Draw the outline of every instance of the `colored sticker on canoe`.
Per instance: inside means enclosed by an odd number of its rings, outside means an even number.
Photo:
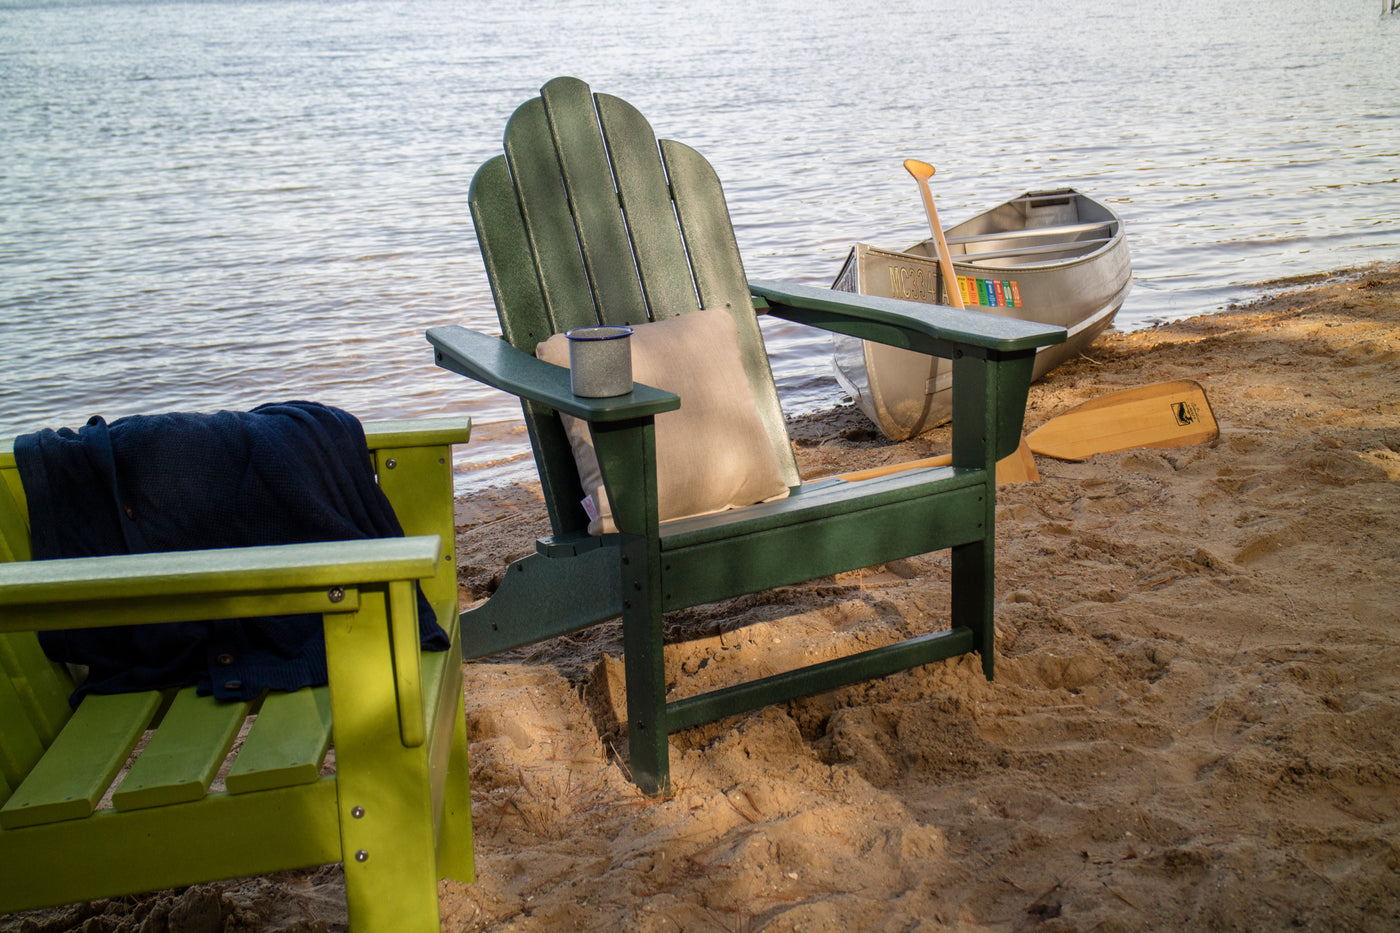
[[[959,276],[959,287],[964,299],[964,303],[990,307],[1007,307],[1018,308],[1023,307],[1018,281],[985,279]]]

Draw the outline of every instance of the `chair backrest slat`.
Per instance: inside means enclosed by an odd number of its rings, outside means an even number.
[[[503,335],[512,346],[532,354],[536,345],[556,332],[535,262],[522,261],[522,257],[530,257],[533,248],[505,157],[497,156],[483,164],[475,174],[469,192],[469,202],[477,239],[497,308],[509,308],[510,314],[497,312]]]
[[[11,789],[17,787],[42,755],[45,745],[29,715],[28,707],[19,693],[14,682],[8,677],[0,678],[0,775]]]
[[[597,299],[581,252],[574,211],[571,207],[555,151],[555,144],[543,101],[535,99],[517,110],[507,125],[505,152],[530,248],[520,259],[533,258],[553,333],[599,322]]]
[[[72,710],[69,699],[76,684],[66,667],[49,659],[44,653],[35,634],[30,632],[0,634],[0,675],[9,681],[24,704],[25,716],[46,747],[51,742],[71,716]]]
[[[584,83],[570,79],[554,79],[541,90],[554,148],[553,157],[563,182],[575,228],[576,247],[584,262],[594,298],[597,322],[611,324],[641,324],[649,319],[624,218],[619,209],[618,197],[592,94]],[[550,154],[542,153],[546,162],[551,160]]]
[[[598,117],[608,148],[612,172],[618,188],[618,199],[630,239],[630,244],[651,320],[662,320],[700,307],[687,253],[675,216],[670,189],[652,127],[633,106],[615,97],[597,94]]]
[[[708,161],[693,148],[673,140],[661,140],[659,145],[675,202],[675,210],[701,305],[706,308],[724,307],[730,310],[741,327],[745,321],[756,333],[757,324],[747,280],[720,181]]]
[[[475,174],[469,191],[469,202],[479,248],[487,271],[504,339],[516,348],[533,355],[537,344],[555,333],[555,326],[533,254],[524,218],[505,156],[497,156],[482,165]],[[522,413],[527,426],[553,530],[557,534],[586,531],[588,518],[577,505],[584,495],[563,428],[552,410],[522,400]]]
[[[800,478],[764,344],[720,181],[709,162],[693,148],[669,139],[659,142],[675,200],[675,211],[684,238],[702,308],[727,308],[736,325],[743,364],[765,429],[773,448],[785,481],[790,487],[799,485]]]
[[[33,632],[0,633],[0,729],[0,772],[13,787],[55,737],[73,713],[67,699],[75,686],[65,667],[46,658]],[[11,491],[23,489],[16,479],[12,457],[6,457],[0,465],[0,561],[28,560],[31,556],[27,518],[21,503]]]
[[[31,556],[27,514],[19,497],[22,496],[22,487],[18,480],[18,472],[14,465],[12,457],[7,457],[5,463],[0,463],[0,513],[0,562],[29,560]]]

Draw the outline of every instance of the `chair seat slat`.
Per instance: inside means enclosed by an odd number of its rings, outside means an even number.
[[[114,808],[123,811],[197,800],[204,796],[252,707],[249,703],[222,703],[207,697],[198,697],[193,686],[180,690],[154,735],[113,796]]]
[[[979,471],[957,470],[951,467],[933,467],[869,479],[859,483],[846,483],[823,478],[797,487],[788,497],[731,510],[669,521],[660,526],[662,551],[670,551],[793,525],[821,521],[848,514],[867,512],[890,502],[905,502],[977,487],[983,474]]]
[[[307,783],[317,780],[331,739],[331,708],[329,687],[324,686],[287,693],[273,693],[266,698],[236,760],[225,781],[228,792],[237,794]]]
[[[0,812],[0,826],[7,830],[90,816],[159,709],[163,698],[158,691],[107,695],[91,695],[85,698],[71,719]]]

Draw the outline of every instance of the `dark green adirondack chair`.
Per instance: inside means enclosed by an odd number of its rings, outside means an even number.
[[[622,615],[632,777],[648,793],[668,787],[668,734],[743,711],[976,650],[991,677],[995,462],[1018,446],[1035,348],[1064,340],[1064,330],[968,311],[746,279],[718,177],[699,153],[675,141],[657,141],[644,117],[621,99],[592,92],[577,79],[559,78],[514,113],[505,132],[505,154],[479,168],[469,200],[505,339],[450,325],[427,331],[439,365],[521,397],[554,534],[510,569],[490,601],[463,616],[465,654],[482,656]],[[789,496],[778,500],[665,523],[659,521],[654,418],[687,403],[673,394],[640,383],[626,396],[600,399],[574,397],[566,370],[534,358],[538,343],[569,328],[600,323],[646,326],[703,309],[727,310],[737,334],[741,365]],[[663,670],[662,612],[951,547],[953,551],[952,628],[827,662],[667,703]],[[953,359],[955,378],[952,467],[913,470],[855,484],[833,479],[801,484],[761,338],[755,312]],[[588,422],[619,533],[591,536],[580,501],[584,494],[559,412]]]
[[[467,440],[471,423],[465,417],[365,424],[378,478],[409,538],[32,561],[25,499],[11,450],[0,454],[0,913],[343,861],[351,929],[386,932],[439,930],[438,879],[473,880],[470,795],[457,606],[450,444]],[[330,684],[245,702],[221,703],[186,690],[86,696],[74,711],[67,700],[75,684],[67,668],[47,660],[34,633],[48,629],[307,612],[323,613]],[[420,582],[453,646],[444,653],[419,649],[415,581]],[[144,732],[150,739],[113,792],[109,789]],[[224,762],[251,714],[257,714],[230,768]],[[227,767],[224,790],[209,790],[221,766]],[[321,774],[332,741],[335,773]]]

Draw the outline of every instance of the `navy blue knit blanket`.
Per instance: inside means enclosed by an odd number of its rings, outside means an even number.
[[[15,457],[29,507],[33,559],[42,559],[402,536],[403,531],[375,478],[362,427],[352,415],[314,402],[288,402],[261,406],[250,412],[184,413],[127,417],[108,423],[96,416],[78,430],[46,430],[15,439]],[[111,693],[196,685],[201,693],[224,699],[251,699],[266,689],[291,690],[328,681],[321,616],[289,615],[246,620],[198,621],[46,632],[39,635],[44,651],[55,660],[88,666],[90,674],[72,698],[75,705],[84,693]],[[445,651],[450,641],[419,590],[419,627],[423,648]]]

